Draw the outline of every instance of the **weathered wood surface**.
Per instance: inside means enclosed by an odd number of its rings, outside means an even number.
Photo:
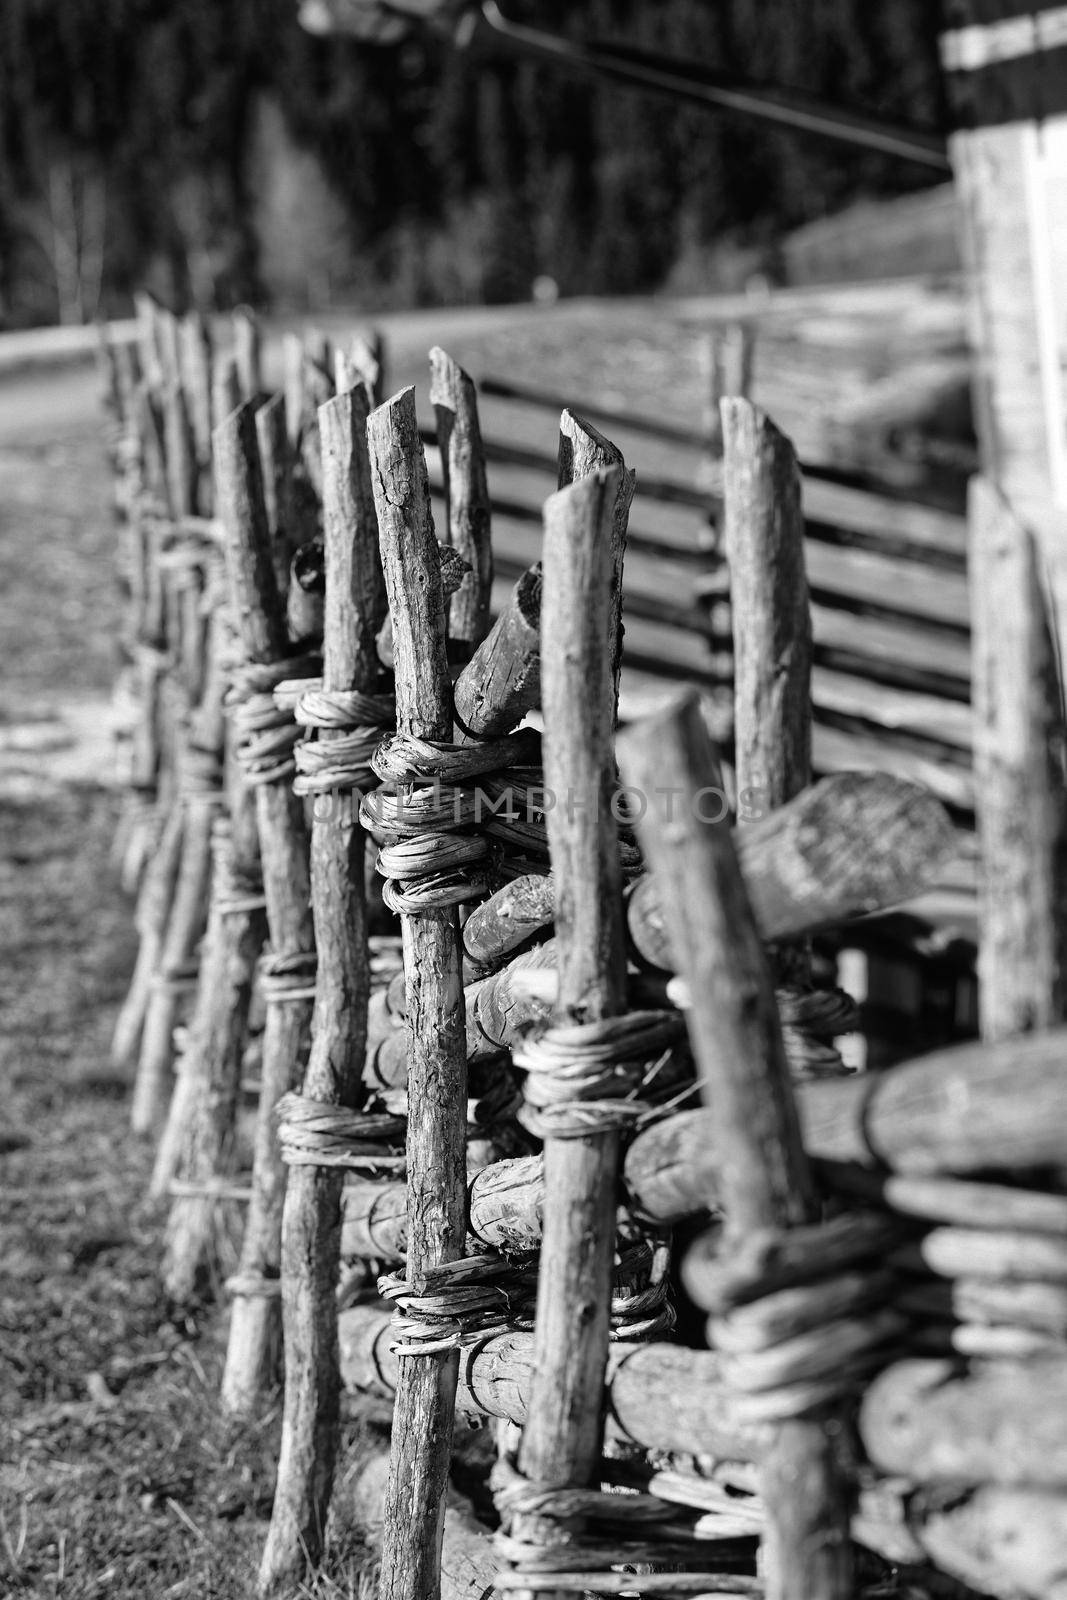
[[[1067,1139],[1067,1100],[1062,1091],[1067,1029],[989,1045],[968,1043],[911,1060],[879,1074],[797,1085],[796,1097],[806,1151],[810,1156],[917,1175],[979,1175],[999,1171],[1019,1173],[1059,1165]],[[660,1221],[678,1220],[701,1208],[701,1177],[709,1165],[714,1116],[706,1111],[692,1111],[657,1124],[637,1136],[627,1153],[624,1171],[627,1186],[648,1214]]]
[[[430,399],[435,411],[445,493],[448,543],[471,568],[449,601],[448,636],[453,659],[465,664],[489,632],[492,578],[491,510],[475,385],[463,368],[439,346],[430,349]]]
[[[293,477],[293,457],[286,428],[284,395],[275,394],[258,407],[256,414],[256,432],[262,471],[265,508],[271,537],[272,557],[278,591],[283,600],[289,592],[290,564],[295,547],[302,543],[305,531],[300,524]]]
[[[608,1350],[604,1387],[596,1398],[603,1401],[609,1435],[645,1449],[710,1454],[722,1460],[753,1461],[758,1454],[759,1434],[731,1419],[728,1394],[720,1376],[718,1355],[671,1344],[612,1344]],[[461,1368],[456,1403],[468,1415],[493,1417],[521,1424],[527,1421],[534,1403],[535,1357],[534,1334],[508,1331],[488,1338],[468,1354]],[[392,1395],[401,1362],[390,1349],[390,1314],[378,1301],[343,1311],[339,1317],[342,1370],[346,1389]]]
[[[274,1286],[280,1270],[281,1223],[286,1173],[279,1153],[273,1122],[274,1107],[283,1093],[296,1087],[309,1032],[311,1001],[302,999],[268,1005],[264,1034],[261,1090],[255,1132],[252,1187],[237,1280],[253,1292],[235,1293],[222,1390],[222,1406],[233,1415],[249,1415],[274,1377],[280,1330],[280,1303]],[[254,402],[246,402],[221,422],[213,434],[218,512],[225,531],[227,563],[236,631],[246,662],[266,664],[284,660],[289,648],[274,571],[257,445]],[[302,802],[285,782],[256,785],[255,799],[265,897],[273,958],[312,958],[314,949],[306,827]]]
[[[529,939],[547,931],[555,915],[555,889],[551,876],[527,875],[514,880],[472,910],[464,925],[463,934],[464,953],[477,970],[487,973],[505,964],[517,949]]]
[[[703,1098],[715,1112],[714,1152],[726,1221],[722,1248],[758,1229],[784,1229],[818,1220],[818,1208],[792,1096],[774,993],[727,826],[702,824],[693,812],[693,796],[714,785],[718,763],[700,715],[698,698],[690,693],[676,708],[627,732],[619,742],[625,777],[647,795],[661,788],[639,828],[642,843],[667,889],[667,915],[691,997],[686,1019]],[[761,1487],[768,1511],[765,1551],[767,1593],[777,1600],[851,1595],[852,1573],[848,1530],[851,1493],[839,1442],[844,1412],[828,1405],[823,1415],[775,1423],[761,1462]],[[675,803],[670,811],[662,802],[665,792]]]
[[[747,398],[751,395],[755,344],[754,330],[751,325],[743,322],[731,322],[712,329],[701,343],[701,366],[706,398],[705,404],[708,453],[713,463],[721,459],[723,448],[723,423],[721,405],[723,399],[730,397]]]
[[[504,609],[484,640],[479,643],[469,663],[457,679],[454,692],[456,726],[466,735],[487,738],[511,731],[529,711],[541,707],[540,638],[541,571],[539,565],[529,569],[519,579]]]
[[[1056,1163],[1067,1139],[1067,1115],[1062,1104],[1062,1063],[1067,1034],[1054,1032],[1012,1048],[968,1044],[900,1064],[876,1076],[800,1083],[794,1087],[804,1144],[810,1158],[834,1164],[833,1185],[871,1194],[873,1184],[892,1207],[937,1221],[942,1215],[931,1187],[944,1182],[941,1175],[1036,1170]],[[714,1113],[695,1109],[658,1122],[637,1135],[628,1148],[623,1165],[624,1201],[659,1223],[673,1223],[722,1205],[713,1145]],[[538,1157],[496,1162],[470,1184],[469,1216],[473,1235],[502,1248],[532,1248],[538,1243],[545,1177]],[[1003,1223],[1036,1228],[1031,1197],[987,1183],[970,1187],[989,1195]],[[353,1254],[373,1255],[365,1226],[366,1205],[354,1191],[346,1191],[346,1229]],[[400,1233],[377,1236],[385,1254],[403,1249]],[[984,1217],[977,1194],[966,1202],[972,1227]],[[397,1204],[382,1192],[380,1217],[388,1217]],[[1054,1216],[1061,1215],[1055,1196],[1048,1199]],[[963,1221],[952,1212],[942,1220]]]
[[[754,818],[735,838],[741,869],[761,936],[771,942],[800,936],[898,903],[915,894],[945,862],[956,842],[944,808],[919,786],[884,774],[846,773],[824,779],[775,812]],[[533,876],[515,880],[473,910],[464,927],[464,949],[472,962],[487,969],[501,965],[517,947],[551,924],[555,903],[552,877]],[[627,925],[633,946],[643,960],[666,971],[673,966],[654,876],[638,878],[627,894]],[[700,803],[710,818],[725,808],[725,798],[716,793]]]
[[[516,956],[509,965],[491,976],[469,983],[463,991],[465,1036],[468,1065],[494,1060],[514,1046],[531,1023],[544,1020],[549,1009],[539,995],[524,987],[523,977],[533,969],[555,967],[558,953],[555,941],[548,941]],[[409,1027],[405,1019],[368,1052],[364,1073],[367,1083],[379,1088],[404,1088],[408,1082]]]
[[[211,468],[211,437],[212,427],[211,394],[212,341],[208,324],[200,313],[192,311],[181,319],[179,334],[179,361],[181,381],[187,400],[198,475],[196,499],[199,509],[205,514],[210,514],[212,491]]]
[[[974,663],[975,783],[980,860],[979,1010],[983,1037],[996,1039],[1062,1022],[1067,994],[1067,736],[1055,650],[1033,539],[988,479],[975,478],[970,488],[971,576]]]
[[[623,568],[626,549],[629,515],[636,484],[636,472],[627,469],[621,451],[586,420],[565,409],[561,415],[558,450],[558,485],[560,489],[592,473],[618,466],[621,474],[615,494],[611,525],[610,596],[606,636],[613,686],[613,716],[617,714],[623,643],[622,609],[623,593]]]
[[[914,894],[944,862],[953,848],[953,834],[943,807],[919,786],[884,774],[847,773],[826,778],[780,808],[754,819],[736,831],[735,841],[745,886],[761,936],[771,942],[793,938],[897,903]],[[662,969],[673,967],[656,878],[653,873],[639,880],[628,896],[628,927],[635,946],[645,960]],[[716,786],[701,807],[701,814],[712,820],[721,809]]]
[[[236,1155],[236,1112],[255,970],[266,936],[266,912],[249,900],[248,909],[230,910],[213,897],[195,1008],[163,1139],[157,1151],[151,1190],[164,1195],[175,1176],[191,1190],[199,1185],[205,1192],[176,1194],[168,1217],[163,1270],[163,1287],[173,1304],[187,1304],[195,1297],[200,1273],[209,1254],[217,1219],[218,1203],[210,1189],[233,1178]],[[234,838],[241,836],[241,827],[216,819],[213,848],[226,853],[229,870],[234,870]],[[250,794],[235,797],[235,805],[255,812]]]
[[[229,797],[229,816],[216,816],[212,831],[213,860],[208,927],[199,967],[196,997],[184,1052],[153,1169],[150,1192],[157,1197],[166,1193],[176,1176],[189,1190],[176,1196],[168,1222],[164,1280],[168,1292],[179,1305],[191,1297],[214,1234],[214,1202],[209,1193],[194,1194],[196,1185],[208,1189],[231,1176],[235,1157],[235,1114],[256,961],[266,938],[255,800],[234,757],[232,736],[227,736],[220,689],[229,681],[225,661],[233,647],[226,608],[217,605],[212,616],[209,685],[191,731],[194,742],[223,752],[223,788]]]
[[[618,650],[610,650],[625,537],[628,480],[622,467],[582,475],[546,502],[542,618],[542,674],[545,786],[557,795],[573,797],[574,805],[551,811],[546,820],[557,886],[556,933],[560,982],[554,1020],[590,1022],[620,1014],[626,1006],[621,876],[616,831],[609,807],[614,775],[612,740]],[[518,1453],[518,1470],[532,1483],[557,1488],[590,1482],[602,1445],[601,1395],[608,1350],[619,1138],[616,1128],[576,1138],[545,1138],[544,1157],[546,1198],[537,1295],[533,1397]],[[559,1539],[551,1520],[516,1516],[510,1535],[535,1544]]]
[[[179,808],[170,808],[140,886],[134,920],[140,939],[137,958],[128,991],[118,1015],[112,1041],[112,1060],[116,1066],[129,1066],[136,1059],[151,991],[151,978],[157,967],[181,857],[183,819]]]
[[[185,395],[180,383],[175,380],[165,385],[160,398],[163,412],[165,477],[170,515],[176,519],[192,514],[197,508],[198,472],[190,420]]]
[[[944,11],[943,55],[953,132],[949,144],[968,272],[969,330],[973,351],[975,424],[982,468],[1037,539],[1052,591],[1061,660],[1067,643],[1065,525],[1064,377],[1059,355],[1067,303],[1067,245],[1062,224],[1062,195],[1067,166],[1067,113],[1062,94],[1063,64],[1058,31],[1041,27],[1047,7],[1029,14],[1011,0],[961,0]],[[1005,32],[1013,46],[1001,49]]]
[[[733,611],[736,763],[738,795],[757,794],[767,811],[783,805],[811,782],[811,684],[812,638],[804,557],[799,472],[793,447],[769,419],[746,399],[725,399],[722,404],[725,479],[724,524]]]
[[[896,1565],[919,1563],[925,1554],[940,1567],[983,1593],[1016,1592],[1053,1595],[1062,1570],[1062,1553],[1067,1535],[1067,1499],[1051,1491],[986,1487],[953,1497],[947,1504],[943,1495],[911,1492],[906,1503],[887,1485],[861,1491],[852,1526],[852,1538]],[[446,1511],[442,1564],[442,1600],[483,1600],[492,1588],[498,1565],[491,1534],[467,1502],[452,1490]],[[380,1545],[387,1454],[371,1447],[347,1488],[346,1511],[373,1549]]]
[[[218,663],[217,627],[206,632],[200,617],[202,590],[198,563],[207,556],[192,551],[193,569],[173,575],[184,579],[181,595],[187,603],[179,634],[180,652],[173,671],[181,677],[190,708],[182,717],[175,756],[177,791],[169,809],[180,830],[179,854],[167,906],[156,907],[165,920],[142,1022],[141,1046],[131,1104],[131,1128],[141,1135],[157,1131],[164,1119],[170,1094],[174,1031],[182,1009],[182,991],[197,988],[198,946],[206,925],[210,876],[212,823],[221,799],[219,784],[224,733],[222,716],[223,676]]]
[[[1005,1489],[985,1486],[975,1489],[962,1501],[952,1497],[948,1504],[941,1504],[935,1491],[926,1507],[921,1496],[911,1521],[922,1548],[937,1567],[983,1593],[1036,1595],[1059,1600],[1063,1593],[1064,1551],[1067,1547],[1067,1497],[1061,1492],[1044,1492],[1039,1489]]]
[[[211,403],[212,416],[216,427],[241,404],[243,399],[236,361],[233,354],[216,350],[213,358]]]
[[[402,918],[411,1038],[408,1077],[409,1283],[417,1289],[424,1270],[461,1257],[465,1239],[465,1182],[466,1057],[457,916],[450,908]],[[446,658],[444,595],[412,390],[405,390],[370,415],[368,438],[383,565],[393,625],[398,730],[418,737],[448,740],[452,729],[451,689]],[[455,1351],[406,1358],[396,1399],[381,1579],[381,1600],[431,1600],[439,1591],[442,1525],[459,1361]]]
[[[176,802],[181,814],[181,853],[166,930],[161,943],[157,968],[152,980],[144,1020],[140,1055],[131,1103],[131,1129],[138,1135],[157,1133],[165,1116],[170,1093],[174,1030],[180,1011],[181,989],[189,980],[190,967],[195,980],[196,950],[205,927],[210,875],[210,836],[216,808],[213,795],[194,794]]]
[[[999,1585],[1044,1595],[1044,1582],[1062,1572],[1063,1526],[1067,1500],[1060,1486],[1044,1487],[1042,1479],[1032,1488],[991,1484],[969,1492],[959,1488],[946,1504],[944,1493],[911,1492],[905,1506],[886,1488],[862,1494],[851,1524],[853,1538],[895,1563],[920,1561],[924,1553],[983,1592],[997,1593]],[[719,1461],[758,1462],[765,1436],[729,1426],[728,1399],[713,1354],[672,1345],[612,1346],[607,1373],[608,1430],[619,1443],[672,1453],[703,1453]],[[521,1422],[527,1413],[532,1372],[532,1337],[528,1334],[502,1334],[487,1341],[464,1363],[458,1395],[459,1408],[472,1416]],[[389,1351],[389,1313],[373,1304],[342,1312],[340,1319],[343,1368],[348,1389],[390,1396],[398,1364]],[[465,1541],[461,1563],[450,1563],[447,1517],[442,1592],[448,1600],[451,1582],[461,1583],[472,1558],[489,1581],[497,1564],[487,1532],[482,1553]],[[908,1376],[909,1392],[931,1393],[954,1369],[944,1362],[920,1362],[889,1369],[874,1386],[906,1368],[924,1369],[919,1379]],[[369,1485],[367,1516],[371,1523],[381,1518],[381,1482]],[[969,1384],[985,1397],[985,1383],[973,1377],[955,1378],[958,1406]],[[1042,1426],[1042,1440],[1054,1429],[1051,1414]],[[981,1442],[983,1454],[995,1450],[994,1442]],[[914,1475],[907,1469],[900,1475],[910,1483]],[[1039,1442],[1026,1459],[1038,1457]],[[467,1588],[455,1590],[467,1600]]]
[[[545,1186],[542,1156],[538,1155],[493,1162],[475,1173],[468,1181],[469,1232],[482,1244],[507,1252],[533,1251],[541,1246]],[[406,1258],[407,1242],[404,1184],[359,1181],[347,1184],[342,1197],[342,1258],[400,1261]]]
[[[240,307],[233,312],[232,323],[234,346],[234,356],[241,397],[245,401],[255,400],[263,390],[261,336],[258,318],[249,307]]]
[[[492,1589],[498,1563],[488,1529],[478,1519],[470,1502],[451,1486],[448,1490],[443,1529],[441,1587],[442,1600],[485,1600]],[[381,1548],[389,1452],[372,1448],[361,1457],[357,1475],[345,1485],[346,1527],[353,1520],[372,1551]]]
[[[1067,1358],[1050,1357],[1029,1363],[991,1363],[963,1373],[952,1361],[905,1360],[887,1368],[872,1381],[861,1402],[859,1432],[870,1461],[882,1472],[905,1475],[917,1483],[970,1483],[1067,1489],[1067,1441],[1062,1424],[1067,1410]]]
[[[297,1165],[290,1170],[284,1205],[281,1247],[283,1329],[285,1346],[285,1397],[280,1455],[271,1524],[259,1571],[259,1590],[266,1595],[293,1584],[321,1555],[336,1458],[340,1380],[337,1362],[336,1289],[339,1260],[339,1205],[344,1173],[338,1168]],[[340,790],[312,821],[310,871],[318,962],[311,1052],[303,1087],[303,1096],[323,1104],[356,1108],[364,1098],[362,1076],[370,985],[364,869],[365,839],[353,791]],[[320,407],[326,583],[323,689],[374,693],[379,674],[375,640],[387,609],[366,439],[369,400],[361,384]],[[323,743],[345,738],[344,730],[320,729]]]

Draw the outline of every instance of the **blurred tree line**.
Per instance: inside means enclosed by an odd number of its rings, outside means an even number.
[[[174,303],[287,300],[315,306],[350,297],[368,305],[522,299],[537,275],[549,275],[565,294],[708,286],[731,245],[742,262],[773,260],[773,243],[786,228],[834,209],[854,196],[896,192],[931,182],[922,169],[612,85],[590,83],[538,62],[462,53],[431,33],[385,48],[305,34],[297,24],[295,0],[3,0],[0,10],[0,326],[121,311],[143,281]],[[936,8],[923,0],[744,0],[507,0],[507,15],[580,38],[611,38],[805,90],[904,120],[938,126],[942,113],[936,46]]]

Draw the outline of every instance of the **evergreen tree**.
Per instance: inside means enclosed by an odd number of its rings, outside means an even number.
[[[683,242],[705,245],[725,233],[764,239],[859,195],[898,191],[930,180],[916,167],[570,73],[555,64],[462,52],[431,32],[380,48],[343,38],[313,38],[299,28],[294,0],[7,0],[0,8],[0,321],[57,316],[62,293],[41,258],[43,234],[81,239],[89,271],[94,207],[105,211],[104,308],[121,310],[132,288],[147,278],[176,303],[195,298],[222,305],[261,293],[256,219],[266,214],[253,161],[254,108],[267,96],[347,214],[352,274],[366,293],[499,298],[528,295],[534,276],[548,272],[569,292],[642,290],[664,281]],[[936,124],[943,115],[934,10],[925,0],[715,0],[661,0],[655,8],[628,0],[508,0],[508,15],[573,37],[634,44],[903,119]]]

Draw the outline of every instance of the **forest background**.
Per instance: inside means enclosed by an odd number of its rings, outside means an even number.
[[[528,300],[538,279],[563,295],[732,289],[752,274],[777,277],[781,242],[790,229],[856,201],[930,185],[924,169],[609,84],[591,84],[542,63],[466,53],[427,31],[388,48],[309,35],[298,25],[296,0],[3,0],[0,4],[0,328],[123,314],[134,288],[146,285],[174,307],[224,308],[240,301],[308,311],[349,304],[365,309]],[[506,15],[580,39],[610,38],[824,96],[843,105],[938,129],[944,120],[937,52],[937,7],[922,0],[505,0]]]

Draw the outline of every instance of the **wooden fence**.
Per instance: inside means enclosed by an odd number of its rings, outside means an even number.
[[[722,403],[722,504],[683,484],[676,431],[644,423],[663,455],[636,490],[622,419],[562,413],[554,455],[494,447],[491,410],[443,350],[430,353],[442,548],[413,390],[380,402],[381,362],[370,343],[289,345],[285,396],[263,395],[255,320],[237,317],[232,352],[212,352],[205,328],[143,304],[139,356],[109,352],[131,677],[130,806],[120,853],[137,905],[142,950],[115,1047],[135,1068],[134,1122],[161,1135],[155,1185],[173,1198],[164,1273],[179,1298],[224,1249],[220,1215],[243,1218],[222,1403],[233,1416],[254,1417],[285,1359],[284,1445],[259,1591],[287,1593],[322,1558],[342,1388],[391,1400],[389,1473],[367,1452],[364,1514],[381,1525],[380,1593],[392,1600],[512,1593],[760,1594],[833,1600],[937,1568],[984,1593],[1052,1600],[1062,1587],[1067,1516],[1058,1411],[1067,1395],[1062,962],[1067,824],[1062,696],[1031,542],[987,484],[972,491],[976,780],[950,796],[949,729],[963,727],[929,642],[968,630],[964,593],[955,520],[912,508],[903,544],[889,501],[813,477],[805,526],[790,442],[743,396]],[[855,919],[911,899],[956,852],[971,802],[981,829],[982,1039],[861,1074],[835,1048],[858,1019],[819,957],[892,935],[855,932]],[[498,1419],[494,1535],[448,1488],[456,1412]],[[869,623],[912,641],[908,689],[862,650]],[[258,1064],[251,1170],[238,1169],[237,1110],[252,1036]],[[489,400],[528,411],[521,431],[535,440],[544,398],[494,385]],[[841,618],[854,656],[827,667],[819,608]],[[672,1338],[676,1302],[708,1315],[706,1349]],[[714,614],[724,552],[731,570],[729,633]],[[367,887],[366,842],[373,840],[382,900]],[[733,740],[733,780],[707,724]],[[857,609],[861,573],[876,586],[871,615]],[[536,539],[529,514],[550,467]],[[921,974],[922,948],[897,942]]]

